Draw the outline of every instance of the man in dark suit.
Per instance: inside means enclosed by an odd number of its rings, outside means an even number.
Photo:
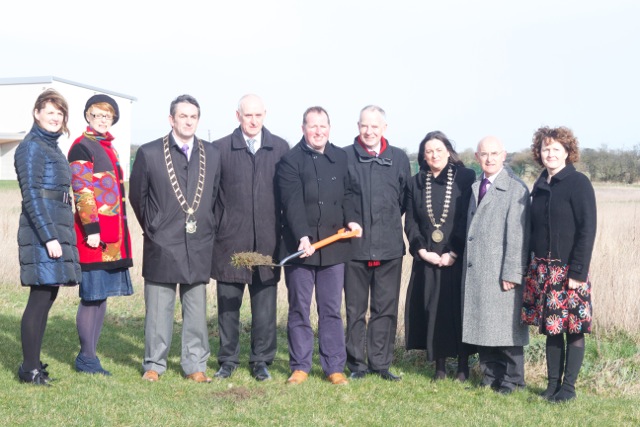
[[[182,337],[181,366],[187,378],[196,382],[212,382],[206,374],[206,364],[210,354],[206,315],[206,286],[209,281],[214,238],[214,207],[220,176],[220,154],[211,143],[199,139],[195,135],[200,116],[200,107],[195,98],[182,94],[171,103],[169,120],[172,130],[168,135],[139,147],[131,172],[129,200],[144,233],[143,268],[145,303],[145,351],[143,365],[144,372],[143,379],[154,383],[166,369],[168,353],[171,345],[177,284],[179,284],[183,320]]]
[[[345,264],[345,292],[347,323],[346,343],[347,353],[347,363],[352,379],[359,379],[370,373],[376,374],[385,380],[398,381],[402,378],[390,372],[396,335],[398,308],[404,249],[402,217],[404,210],[405,189],[411,177],[410,163],[404,151],[390,145],[383,135],[387,127],[384,109],[370,104],[361,110],[358,123],[359,133],[351,146],[345,148],[349,162],[349,177],[355,204],[361,214],[353,220],[363,226],[363,237],[352,242],[352,260]],[[369,310],[370,316],[367,323],[366,316]]]
[[[280,238],[280,202],[276,194],[275,181],[276,165],[289,149],[288,142],[270,132],[263,125],[266,113],[263,102],[257,95],[248,94],[240,99],[236,113],[240,126],[229,135],[213,143],[219,150],[221,157],[221,181],[215,211],[218,230],[214,247],[211,276],[217,283],[218,320],[220,339],[218,358],[221,367],[214,376],[218,378],[229,378],[239,364],[240,310],[246,283],[249,289],[252,316],[251,325],[251,345],[249,364],[254,378],[260,382],[271,378],[267,366],[272,363],[276,353],[276,316],[277,284],[280,278],[280,269],[267,266],[256,267],[252,270],[234,268],[230,263],[231,256],[238,252],[256,252],[278,259],[277,249]]]

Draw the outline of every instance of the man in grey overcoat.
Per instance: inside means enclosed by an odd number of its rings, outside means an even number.
[[[277,290],[281,269],[267,266],[256,267],[252,270],[235,268],[230,262],[232,255],[238,252],[256,252],[278,259],[278,246],[281,236],[281,210],[275,184],[276,166],[289,147],[285,140],[271,133],[263,124],[266,114],[265,106],[260,97],[249,93],[240,99],[236,113],[240,125],[229,135],[213,143],[219,149],[221,157],[221,181],[215,211],[217,230],[212,261],[211,277],[216,280],[220,345],[218,356],[220,368],[214,376],[220,379],[229,378],[239,364],[240,311],[245,289],[248,285],[251,307],[251,343],[249,362],[252,375],[258,381],[271,379],[268,367],[273,362],[277,348],[276,338],[277,332],[276,312]]]
[[[520,322],[524,276],[527,268],[529,240],[529,192],[527,186],[504,164],[506,153],[500,139],[489,135],[479,142],[476,157],[484,172],[472,187],[473,194],[469,205],[463,279],[463,342],[478,346],[479,361],[483,376],[481,386],[489,386],[500,393],[507,394],[524,387],[524,355],[523,346],[529,344],[528,327]]]

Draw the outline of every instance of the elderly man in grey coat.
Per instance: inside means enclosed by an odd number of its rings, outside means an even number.
[[[522,300],[523,281],[527,266],[529,233],[529,192],[527,186],[504,164],[506,153],[500,139],[489,135],[479,142],[476,157],[484,173],[472,186],[473,194],[469,205],[463,283],[463,342],[478,346],[480,367],[483,373],[482,386],[489,386],[500,393],[507,394],[524,387],[524,357],[523,346],[529,344],[528,327],[520,322],[520,311]]]

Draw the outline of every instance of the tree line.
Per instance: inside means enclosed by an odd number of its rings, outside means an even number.
[[[619,149],[609,149],[605,146],[598,149],[585,148],[580,150],[580,161],[575,164],[576,169],[584,173],[594,182],[618,183],[631,184],[640,183],[640,144],[636,144],[632,149],[625,150]],[[526,148],[518,152],[509,153],[506,162],[514,171],[518,175],[527,182],[535,181],[542,169],[533,159],[530,148]],[[474,149],[469,148],[458,154],[467,167],[474,169],[477,175],[481,174],[481,168],[475,157]],[[414,173],[418,171],[417,152],[409,154]],[[131,145],[131,166],[135,157],[138,146]]]
[[[615,149],[609,149],[605,146],[598,149],[585,148],[580,150],[580,160],[575,165],[576,169],[587,175],[594,182],[633,184],[640,183],[640,143],[629,150]],[[535,180],[543,168],[533,160],[530,147],[517,152],[509,153],[505,163],[509,165],[517,175],[527,182],[531,182]],[[477,175],[481,174],[481,168],[475,157],[474,149],[469,148],[458,154],[467,167],[474,169]],[[417,153],[409,154],[414,172],[418,171],[417,158]]]

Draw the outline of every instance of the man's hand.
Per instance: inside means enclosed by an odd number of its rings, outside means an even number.
[[[300,239],[300,243],[298,247],[298,251],[303,250],[304,250],[304,254],[301,255],[300,258],[303,258],[311,256],[315,252],[315,248],[311,245],[310,240],[308,236],[305,236]]]
[[[438,265],[441,261],[441,256],[434,252],[429,252],[428,253],[426,249],[420,249],[419,251],[418,249],[418,254],[422,260],[429,263],[434,265]]]
[[[516,284],[515,283],[503,280],[502,283],[503,291],[509,291],[515,288]]]

